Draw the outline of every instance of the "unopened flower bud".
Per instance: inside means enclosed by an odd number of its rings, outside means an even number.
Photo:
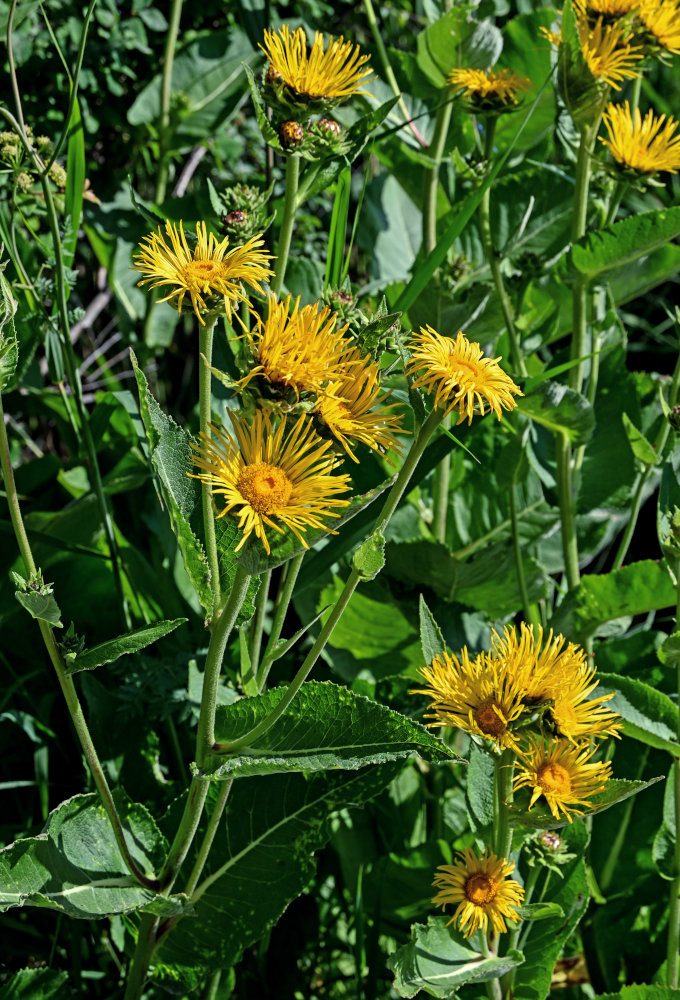
[[[31,176],[26,172],[22,171],[16,175],[15,180],[16,187],[21,191],[26,192],[31,190],[33,183]]]
[[[48,175],[51,181],[59,188],[65,188],[67,176],[66,171],[62,166],[55,161],[50,168]]]
[[[284,148],[292,149],[300,146],[304,139],[304,131],[302,126],[299,122],[293,121],[287,121],[282,124],[279,129],[279,137]]]
[[[333,119],[322,117],[317,124],[319,129],[330,137],[336,137],[340,135],[342,131],[342,129],[339,123]]]

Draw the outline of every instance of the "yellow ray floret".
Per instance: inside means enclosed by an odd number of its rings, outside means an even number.
[[[599,17],[594,27],[590,26],[584,0],[574,0],[573,6],[576,17],[582,55],[593,77],[617,89],[622,81],[627,78],[634,78],[640,75],[634,64],[643,57],[644,53],[640,48],[629,44],[626,40],[625,28],[618,22],[610,25],[605,25],[603,18]]]
[[[657,116],[650,110],[643,119],[638,108],[632,113],[628,102],[622,105],[608,104],[603,116],[609,139],[600,138],[618,163],[630,170],[642,174],[651,174],[661,171],[677,172],[680,167],[680,136],[675,135],[679,123],[671,117]]]
[[[208,234],[204,222],[196,223],[196,246],[192,250],[187,243],[181,220],[178,229],[172,222],[166,221],[167,242],[160,230],[145,237],[134,260],[135,266],[146,276],[138,283],[153,288],[169,286],[170,290],[161,301],[177,300],[177,308],[180,313],[186,294],[190,298],[193,310],[201,324],[206,325],[202,314],[215,310],[215,303],[205,301],[213,297],[221,298],[224,311],[230,317],[236,302],[246,301],[245,285],[262,293],[261,283],[273,274],[269,266],[271,257],[263,248],[264,242],[261,236],[255,236],[243,245],[228,249],[229,239],[218,240],[212,233]]]
[[[194,463],[202,472],[188,474],[209,485],[214,496],[223,496],[225,505],[216,516],[222,517],[235,510],[243,537],[236,548],[237,552],[253,534],[261,541],[268,555],[270,547],[265,531],[265,525],[280,533],[289,528],[307,548],[303,532],[308,528],[327,530],[324,519],[340,516],[330,508],[346,507],[349,501],[336,496],[351,489],[348,475],[331,475],[338,461],[328,454],[330,442],[321,440],[304,414],[287,432],[285,417],[274,430],[269,414],[258,410],[251,422],[229,412],[235,440],[220,425],[210,424],[212,438],[201,433],[199,445],[195,446]]]
[[[641,0],[639,15],[646,29],[654,38],[657,44],[675,54],[680,53],[680,4],[675,0]]]
[[[270,69],[293,91],[301,97],[313,99],[346,99],[356,93],[361,94],[367,93],[360,88],[373,75],[370,69],[364,68],[370,57],[361,53],[358,45],[354,46],[348,41],[330,36],[325,50],[323,33],[316,32],[311,52],[308,48],[306,34],[302,27],[291,33],[287,25],[283,25],[277,34],[274,30],[265,30],[263,50],[269,61]]]
[[[319,397],[314,412],[318,419],[341,445],[352,460],[358,462],[351,448],[361,442],[377,452],[387,452],[392,448],[400,452],[401,447],[395,435],[401,431],[401,416],[392,412],[396,405],[384,406],[390,393],[381,393],[380,380],[380,365],[361,360],[358,348],[351,348],[345,356],[346,369],[340,377],[329,382],[323,395]]]
[[[455,410],[459,415],[457,424],[467,419],[470,424],[475,413],[482,414],[493,411],[500,420],[503,409],[512,410],[517,404],[513,397],[523,395],[520,389],[498,365],[500,358],[494,359],[487,357],[476,342],[470,342],[460,331],[455,339],[442,336],[429,326],[420,330],[410,345],[411,359],[407,367],[407,374],[414,377],[413,388],[424,387],[428,393],[435,392],[434,406],[448,413]]]
[[[508,69],[482,71],[476,69],[460,68],[451,70],[446,82],[452,87],[465,91],[465,95],[468,100],[481,102],[496,101],[502,104],[509,105],[517,103],[519,93],[531,89],[532,81],[513,72]]]
[[[587,9],[595,14],[600,14],[611,17],[618,17],[628,15],[636,12],[640,6],[642,0],[587,0]]]
[[[439,891],[432,901],[435,905],[457,904],[457,908],[447,926],[454,922],[467,939],[479,929],[486,934],[489,922],[497,934],[507,931],[506,920],[516,923],[522,919],[515,908],[522,905],[525,891],[517,881],[508,877],[515,869],[514,863],[487,851],[479,857],[473,849],[468,847],[458,853],[458,857],[453,865],[438,866],[433,884]]]
[[[347,324],[336,330],[337,316],[326,306],[322,307],[316,302],[300,308],[298,298],[291,308],[291,295],[280,302],[270,295],[268,315],[266,321],[258,320],[257,329],[247,334],[256,364],[240,384],[242,389],[257,375],[261,375],[274,388],[280,391],[291,389],[297,398],[301,392],[320,392],[329,381],[342,377],[345,371],[346,355],[351,341],[343,336],[347,329]]]
[[[597,748],[591,744],[575,745],[565,740],[556,740],[548,743],[540,736],[532,735],[527,738],[520,751],[520,762],[514,782],[515,791],[527,786],[531,791],[530,809],[542,796],[547,803],[553,816],[557,819],[563,817],[572,822],[572,813],[581,814],[584,810],[578,806],[589,807],[592,796],[602,792],[611,776],[611,764],[590,761]]]

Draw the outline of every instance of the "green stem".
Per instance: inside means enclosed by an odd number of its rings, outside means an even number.
[[[286,158],[286,178],[283,214],[277,250],[275,273],[271,286],[272,293],[279,299],[282,290],[291,242],[296,211],[298,203],[298,190],[300,171],[300,157],[290,153]]]
[[[200,431],[206,438],[211,439],[210,421],[211,417],[211,390],[212,376],[211,369],[214,331],[217,316],[199,328],[199,409]],[[213,597],[213,611],[211,617],[213,619],[221,605],[221,594],[214,511],[211,486],[203,481],[201,484],[204,533]]]
[[[424,251],[427,255],[435,248],[437,241],[437,197],[439,186],[439,174],[452,113],[452,102],[450,100],[439,106],[436,116],[434,133],[428,152],[431,165],[426,168],[423,195],[422,239]]]
[[[510,750],[504,750],[495,760],[494,820],[495,836],[494,850],[498,857],[507,859],[511,851],[512,832],[509,816],[509,804],[512,794],[513,766],[514,757]]]
[[[510,485],[508,493],[512,528],[512,535],[515,563],[521,601],[525,620],[538,625],[538,622],[533,622],[534,617],[525,579],[522,548],[519,533],[519,522],[516,499],[516,483],[514,478]]]
[[[398,99],[398,105],[405,121],[422,147],[427,147],[427,143],[415,125],[406,106],[398,84],[390,63],[387,51],[384,44],[373,6],[372,0],[363,0],[364,9],[379,56],[384,74],[394,94]]]
[[[209,821],[192,870],[186,885],[183,890],[186,895],[191,897],[197,885],[204,868],[221,820],[233,783],[233,779],[229,779],[223,782],[215,807]]]
[[[156,945],[156,935],[160,921],[159,917],[145,912],[142,916],[133,957],[129,969],[124,996],[124,1000],[139,1000],[142,995],[151,958]]]
[[[79,741],[103,805],[109,817],[117,844],[127,867],[136,880],[145,887],[156,892],[160,884],[153,874],[148,875],[141,872],[132,858],[126,842],[124,833],[111,792],[92,740],[72,678],[67,675],[64,663],[50,626],[42,620],[37,620],[45,647],[52,663]],[[6,432],[2,399],[0,395],[0,462],[10,514],[10,518],[24,564],[30,577],[36,575],[36,567],[21,515],[10,457],[9,444]]]
[[[433,489],[433,524],[432,529],[436,541],[443,545],[446,545],[447,520],[451,473],[451,455],[449,451],[443,458],[435,470]],[[451,416],[444,417],[443,426],[448,429],[451,425]]]
[[[674,850],[674,877],[670,884],[668,928],[666,981],[668,986],[676,990],[678,986],[678,967],[680,943],[680,759],[676,758],[673,763],[675,837]],[[680,621],[680,558],[675,562],[676,588],[676,603],[675,624],[676,630]],[[676,689],[680,699],[680,659],[676,666]],[[679,716],[677,730],[678,739],[680,740],[680,718]]]
[[[262,575],[259,591],[257,595],[255,613],[252,626],[250,654],[251,672],[252,677],[256,678],[258,673],[265,616],[271,578],[271,569]]]
[[[603,894],[607,891],[613,878],[622,848],[626,842],[627,834],[635,802],[635,796],[625,801],[622,814],[616,828],[616,833],[598,881],[599,886]],[[641,778],[646,764],[649,752],[649,747],[643,747],[640,757],[637,770],[637,780]]]
[[[257,679],[260,692],[264,690],[271,667],[274,661],[274,654],[283,626],[290,603],[295,584],[306,550],[303,550],[291,559],[288,563],[285,570],[285,576],[280,586],[277,596],[274,611],[274,617],[261,668]]]
[[[580,581],[579,561],[575,521],[575,507],[573,494],[571,460],[571,447],[569,438],[566,433],[558,433],[557,440],[557,472],[558,494],[561,523],[562,547],[568,586],[571,590],[576,588]]]
[[[202,1000],[216,1000],[222,975],[222,970],[218,969],[211,974],[208,979],[202,996]]]
[[[220,753],[231,753],[252,743],[269,730],[284,713],[312,669],[325,646],[361,578],[360,572],[353,568],[344,588],[312,648],[282,697],[270,714],[247,733],[235,740],[222,742],[214,746],[214,750]],[[409,482],[418,461],[432,433],[441,421],[443,413],[438,410],[433,410],[424,423],[408,454],[396,480],[389,493],[373,530],[374,535],[383,533]]]
[[[478,218],[483,247],[503,316],[510,344],[510,350],[513,368],[523,376],[528,375],[522,352],[520,342],[515,325],[512,305],[506,291],[500,268],[499,259],[494,245],[490,220],[490,204],[491,184],[484,191],[478,207]],[[487,116],[486,121],[484,156],[487,166],[492,164],[496,121],[495,117]]]
[[[161,100],[159,124],[159,161],[157,173],[154,200],[158,206],[165,198],[166,194],[169,163],[165,148],[167,144],[170,114],[172,75],[173,65],[182,9],[182,0],[172,0],[168,29],[166,37],[161,85]]]
[[[526,906],[530,903],[540,874],[544,870],[536,863],[529,871],[524,887],[524,896],[523,905]],[[519,938],[524,926],[522,922],[518,922],[513,924],[508,937],[507,953],[518,947]],[[502,991],[502,995],[506,997],[510,996],[515,974],[515,970],[513,969],[504,975],[501,981]]]

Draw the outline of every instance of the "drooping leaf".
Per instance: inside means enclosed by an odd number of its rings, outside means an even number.
[[[352,560],[352,566],[359,574],[361,580],[368,581],[373,580],[381,571],[385,563],[385,539],[381,532],[374,532],[361,545],[354,554]]]
[[[474,830],[489,828],[494,821],[494,794],[495,766],[492,754],[471,743],[466,785],[466,794],[470,824]]]
[[[559,904],[553,902],[549,903],[543,902],[531,903],[518,907],[518,911],[524,921],[532,921],[564,916],[564,912]]]
[[[68,663],[66,673],[71,674],[84,670],[90,670],[107,663],[113,662],[123,655],[135,653],[168,634],[187,621],[186,617],[172,620],[156,622],[152,625],[142,627],[131,632],[99,644],[89,649],[84,650]]]
[[[657,463],[659,457],[656,452],[653,446],[631,420],[625,411],[622,416],[625,431],[632,451],[636,458],[645,464],[653,465]]]
[[[567,434],[572,445],[576,447],[587,443],[594,429],[594,419],[592,407],[582,395],[562,384],[548,380],[541,383],[531,392],[517,400],[518,409],[531,418],[554,432],[563,432]]]
[[[591,232],[572,246],[569,257],[572,272],[582,275],[589,281],[602,278],[608,271],[625,267],[637,259],[670,242],[680,234],[680,207],[671,207],[632,215],[627,218],[604,229]]]
[[[522,827],[530,827],[541,830],[548,829],[558,829],[569,825],[569,819],[562,816],[558,819],[553,816],[548,806],[539,799],[536,805],[530,809],[527,808],[530,796],[528,791],[517,795],[510,809],[511,824]],[[662,776],[646,781],[631,781],[623,779],[610,779],[605,786],[605,790],[588,798],[588,805],[578,806],[585,813],[599,813],[662,780]]]
[[[244,949],[260,939],[278,919],[286,906],[304,890],[315,872],[313,854],[331,837],[330,818],[339,808],[361,805],[382,790],[396,774],[400,766],[389,764],[361,770],[308,776],[297,774],[267,775],[235,782],[226,807],[226,823],[221,824],[204,873],[207,877],[194,896],[195,916],[183,922],[162,943],[154,959],[171,967],[173,977],[180,977],[189,987],[205,981],[206,972],[235,964]]]
[[[614,697],[607,702],[607,707],[621,715],[623,722],[623,733],[650,746],[663,749],[675,756],[680,758],[680,742],[678,742],[678,707],[667,695],[640,680],[623,676],[598,672],[599,683],[596,694],[614,693]]]
[[[446,999],[466,983],[479,983],[494,979],[521,965],[524,957],[520,951],[512,950],[501,958],[487,958],[458,932],[446,926],[448,917],[429,917],[427,925],[416,924],[411,927],[411,940],[388,959],[387,965],[395,974],[394,989],[400,997],[414,998],[422,991],[429,996]]]
[[[112,914],[144,909],[167,915],[181,911],[187,902],[180,897],[162,897],[140,886],[129,873],[116,843],[109,819],[96,794],[76,795],[62,803],[50,815],[43,834],[19,840],[0,851],[0,910],[32,905],[59,911],[72,917],[90,919]],[[127,845],[135,862],[143,873],[150,875],[161,867],[168,845],[146,807],[130,801],[119,787],[113,794],[124,828]]]
[[[69,984],[69,975],[67,971],[45,968],[27,968],[18,971],[8,979],[0,989],[0,1000],[70,1000],[72,993]]]
[[[421,594],[419,600],[420,636],[425,664],[431,664],[435,657],[443,655],[446,650],[446,646],[440,629]]]
[[[14,592],[16,599],[34,618],[45,622],[53,627],[62,627],[61,612],[52,593],[40,593],[36,591],[24,591],[18,590]]]
[[[456,759],[456,754],[423,726],[378,703],[332,683],[311,681],[304,683],[280,719],[251,745],[241,748],[232,755],[211,757],[201,774],[216,778],[244,777],[292,771],[314,772],[340,768],[355,770],[370,764],[383,763],[417,754],[433,761]],[[215,725],[217,742],[239,739],[270,714],[286,692],[285,685],[259,696],[240,700],[231,705],[218,708]]]

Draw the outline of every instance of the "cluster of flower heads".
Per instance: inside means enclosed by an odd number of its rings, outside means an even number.
[[[515,789],[526,787],[531,790],[530,808],[542,797],[556,819],[566,818],[570,822],[605,785],[610,776],[610,764],[591,761],[597,749],[596,740],[617,734],[620,717],[605,706],[611,695],[591,696],[598,684],[595,667],[591,666],[583,649],[550,632],[547,637],[522,623],[519,632],[512,626],[493,633],[491,649],[471,658],[465,647],[459,656],[444,653],[420,671],[428,686],[413,692],[430,696],[429,726],[454,726],[464,730],[491,749],[512,751],[516,759]]]
[[[0,171],[12,173],[14,186],[19,192],[28,193],[35,185],[39,171],[34,162],[28,155],[19,135],[13,131],[1,131],[0,136]],[[49,161],[53,154],[53,145],[49,137],[43,135],[34,136],[30,126],[25,126],[26,141],[32,150],[39,158]],[[49,168],[47,176],[58,189],[65,190],[67,176],[65,168],[54,159]]]

